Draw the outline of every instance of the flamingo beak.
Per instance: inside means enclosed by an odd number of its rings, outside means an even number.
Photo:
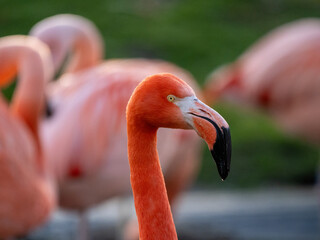
[[[196,98],[190,100],[188,109],[185,113],[186,118],[188,123],[193,127],[200,137],[201,137],[205,140],[214,159],[220,176],[222,180],[226,179],[230,170],[231,156],[231,136],[229,126],[222,116],[214,110],[206,105]]]
[[[231,137],[230,130],[229,128],[221,127],[221,129],[217,131],[217,138],[214,144],[212,149],[210,149],[212,155],[216,163],[220,177],[224,180],[226,179],[228,175],[230,170],[231,156]]]

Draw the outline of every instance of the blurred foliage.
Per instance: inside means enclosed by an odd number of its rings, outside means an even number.
[[[318,163],[318,152],[316,148],[303,141],[283,133],[279,127],[269,118],[264,113],[242,108],[232,105],[224,103],[219,103],[214,108],[221,113],[229,123],[232,136],[232,158],[230,175],[225,182],[218,182],[219,176],[211,159],[209,151],[204,151],[204,159],[202,167],[202,171],[199,177],[200,182],[208,184],[210,182],[212,186],[219,187],[239,187],[237,186],[246,187],[296,184],[314,184],[316,171]]]
[[[31,0],[27,1],[15,0],[0,0],[0,36],[15,34],[27,34],[32,26],[43,18],[60,13],[72,13],[81,15],[93,21],[101,31],[105,40],[106,48],[106,58],[117,58],[140,57],[160,58],[174,63],[190,71],[198,80],[201,85],[205,78],[212,70],[220,65],[233,61],[249,46],[271,29],[290,21],[301,18],[310,17],[320,17],[320,0],[244,0],[240,1],[232,0],[195,0],[139,0],[135,1],[125,0],[110,1],[104,0],[79,0],[75,1],[65,0]],[[231,175],[226,184],[219,184],[215,168],[208,151],[204,151],[205,158],[198,181],[217,186],[258,186],[262,184],[287,183],[304,183],[313,181],[313,175],[317,165],[318,155],[316,149],[298,140],[285,135],[277,128],[273,122],[264,115],[232,106],[221,104],[216,107],[226,118],[231,126],[233,142],[233,154]],[[6,95],[10,98],[13,86],[4,91]]]

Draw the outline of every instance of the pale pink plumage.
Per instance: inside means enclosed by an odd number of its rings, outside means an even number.
[[[316,19],[306,19],[290,23],[280,27],[268,34],[250,48],[232,65],[226,66],[213,73],[205,88],[205,94],[208,101],[213,101],[214,98],[221,95],[239,100],[248,104],[262,107],[268,111],[281,125],[285,129],[289,132],[298,135],[315,144],[320,145],[320,42],[320,20]]]
[[[97,65],[102,61],[104,53],[103,40],[98,30],[92,22],[80,16],[69,14],[62,14],[54,16],[45,19],[36,24],[30,31],[30,35],[37,37],[47,44],[53,53],[52,55],[55,71],[58,71],[62,64],[69,54],[70,54],[66,67],[63,70],[64,73],[69,72],[76,72],[83,69]]]
[[[46,159],[43,158],[41,145],[37,134],[38,122],[43,105],[44,87],[45,81],[48,81],[52,73],[51,64],[51,57],[49,51],[45,45],[35,38],[24,36],[9,36],[0,39],[0,85],[1,87],[11,80],[19,72],[18,84],[13,98],[13,102],[10,107],[0,95],[0,204],[0,238],[4,238],[23,235],[44,223],[54,208],[55,204],[55,190],[52,176],[49,171]]]

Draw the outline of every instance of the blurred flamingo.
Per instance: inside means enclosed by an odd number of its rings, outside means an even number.
[[[232,98],[238,101],[264,108],[288,132],[301,137],[320,147],[320,51],[320,19],[303,19],[282,26],[272,31],[251,47],[232,64],[220,68],[211,75],[204,89],[204,94],[208,102],[213,102],[217,97]]]
[[[52,55],[55,72],[59,71],[67,57],[68,59],[63,70],[62,68],[62,73],[72,73],[97,65],[102,62],[104,51],[104,46],[102,37],[99,31],[92,22],[87,19],[77,15],[69,14],[59,14],[45,19],[39,22],[31,29],[30,34],[40,39],[48,45],[52,53]]]
[[[44,90],[45,84],[49,79],[53,72],[50,53],[46,45],[34,38],[26,36],[8,36],[0,39],[0,86],[3,87],[11,82],[15,75],[19,72],[19,83],[15,91],[11,106],[10,107],[0,94],[0,204],[0,238],[6,238],[23,235],[44,223],[47,219],[55,206],[55,190],[52,177],[49,172],[46,160],[43,158],[41,144],[39,140],[38,131],[39,119],[44,106]]]
[[[231,140],[228,123],[215,111],[207,106],[197,99],[192,88],[178,78],[170,74],[159,74],[148,77],[140,83],[134,91],[128,103],[127,110],[128,152],[130,167],[131,183],[139,225],[139,240],[177,239],[177,236],[167,196],[156,147],[157,137],[157,130],[161,127],[167,128],[194,129],[207,143],[216,162],[220,176],[224,180],[227,176],[230,168],[231,152]]]
[[[198,88],[195,81],[190,74],[175,65],[163,61],[142,59],[112,60],[106,61],[94,67],[82,68],[81,57],[72,68],[79,70],[71,73],[63,74],[59,81],[49,84],[47,93],[49,97],[50,105],[54,113],[52,117],[44,121],[43,128],[44,146],[46,150],[46,157],[56,162],[56,173],[59,177],[60,204],[64,207],[83,211],[107,199],[130,192],[129,168],[126,150],[126,137],[125,108],[131,94],[139,82],[149,75],[161,72],[170,72],[186,80],[197,92]],[[177,130],[173,131],[161,130],[159,134],[159,149],[162,167],[166,177],[168,195],[171,202],[194,178],[198,169],[201,144],[194,132]],[[74,24],[78,17],[73,15],[57,15],[39,23],[32,29],[31,33],[50,45],[53,57],[56,50],[61,57],[63,50],[57,50],[58,46],[63,46],[64,51],[72,48],[74,42],[86,42],[78,38],[85,38],[84,34],[71,34],[71,32],[77,33],[81,30],[69,30],[73,28],[79,28],[80,24]],[[123,102],[106,107],[104,106],[118,97],[118,95],[122,96]],[[54,57],[61,60],[55,62],[57,70],[63,62],[62,58]],[[89,39],[99,39],[99,34],[94,37],[85,37]],[[81,33],[92,34],[98,31],[87,31]],[[177,150],[176,145],[182,145],[181,149]],[[112,84],[112,92],[108,86]],[[94,44],[94,42],[87,41],[87,43]],[[94,48],[86,46],[89,50]],[[70,43],[67,48],[65,43]],[[71,69],[67,64],[66,69]],[[79,51],[75,47],[73,51]],[[103,42],[99,40],[98,45]],[[96,62],[100,62],[96,57]]]

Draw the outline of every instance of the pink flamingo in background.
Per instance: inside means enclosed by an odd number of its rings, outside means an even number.
[[[81,58],[76,61],[80,66],[73,65],[74,72],[65,74],[57,81],[49,84],[47,93],[54,113],[52,117],[44,121],[43,128],[43,140],[46,156],[52,162],[57,162],[55,169],[59,180],[60,204],[64,207],[83,211],[109,198],[130,192],[129,168],[126,149],[126,135],[125,108],[131,94],[140,81],[149,75],[161,72],[170,72],[184,79],[197,90],[195,81],[190,74],[173,64],[157,60],[134,59],[106,61],[94,67],[82,68]],[[189,184],[196,174],[199,165],[200,141],[194,132],[177,130],[173,131],[161,130],[159,134],[159,150],[162,161],[162,168],[164,172],[170,201],[172,202],[181,191]],[[56,50],[62,45],[64,51],[72,48],[72,43],[85,41],[78,39],[85,38],[84,34],[71,34],[71,32],[78,33],[77,29],[70,32],[69,28],[78,28],[82,24],[74,24],[78,17],[73,15],[60,15],[43,20],[32,29],[31,33],[50,45],[54,57],[56,51],[62,56],[62,50]],[[123,101],[109,105],[120,95]],[[56,61],[56,70],[62,62],[62,58],[53,57],[61,62]],[[184,145],[183,149],[177,151],[176,145]],[[91,34],[95,32],[86,30],[81,33]],[[70,44],[67,48],[60,40]],[[90,39],[99,39],[98,35]],[[83,220],[81,228],[85,228]],[[87,41],[86,43],[94,44],[94,42]],[[70,61],[74,62],[71,55]],[[50,43],[55,42],[54,47]],[[80,51],[76,47],[74,51]],[[100,62],[97,58],[95,63]],[[100,40],[97,45],[102,44]]]
[[[44,90],[45,84],[50,78],[53,72],[50,53],[46,45],[34,38],[26,36],[9,36],[0,38],[0,86],[2,87],[10,83],[14,76],[19,72],[19,82],[14,94],[10,108],[0,94],[0,204],[0,238],[6,238],[23,235],[44,223],[51,213],[55,206],[55,190],[52,177],[49,172],[46,160],[43,158],[41,145],[38,134],[38,128],[39,120],[44,104]]]
[[[184,82],[178,78],[170,74],[157,74],[149,77],[142,81],[135,90],[130,99],[127,108],[128,153],[130,167],[131,183],[139,225],[139,240],[177,239],[177,236],[172,216],[157,152],[156,147],[158,128],[175,128],[188,129],[193,128],[207,143],[216,162],[221,178],[226,179],[230,168],[231,152],[231,139],[228,125],[220,115],[197,99],[192,89]]]
[[[212,102],[219,97],[233,98],[249,104],[261,107],[268,111],[283,128],[288,132],[302,137],[312,143],[320,146],[320,30],[320,20],[316,19],[306,19],[287,24],[276,29],[268,34],[250,48],[231,65],[222,67],[212,74],[204,89],[204,94],[208,102]]]
[[[65,67],[62,72],[65,73],[72,73],[97,65],[102,62],[104,51],[104,46],[102,37],[99,31],[92,22],[80,16],[69,14],[60,14],[45,19],[36,24],[30,31],[30,35],[34,36],[40,39],[48,45],[52,53],[54,68],[56,72],[60,69],[68,54],[71,54]]]

